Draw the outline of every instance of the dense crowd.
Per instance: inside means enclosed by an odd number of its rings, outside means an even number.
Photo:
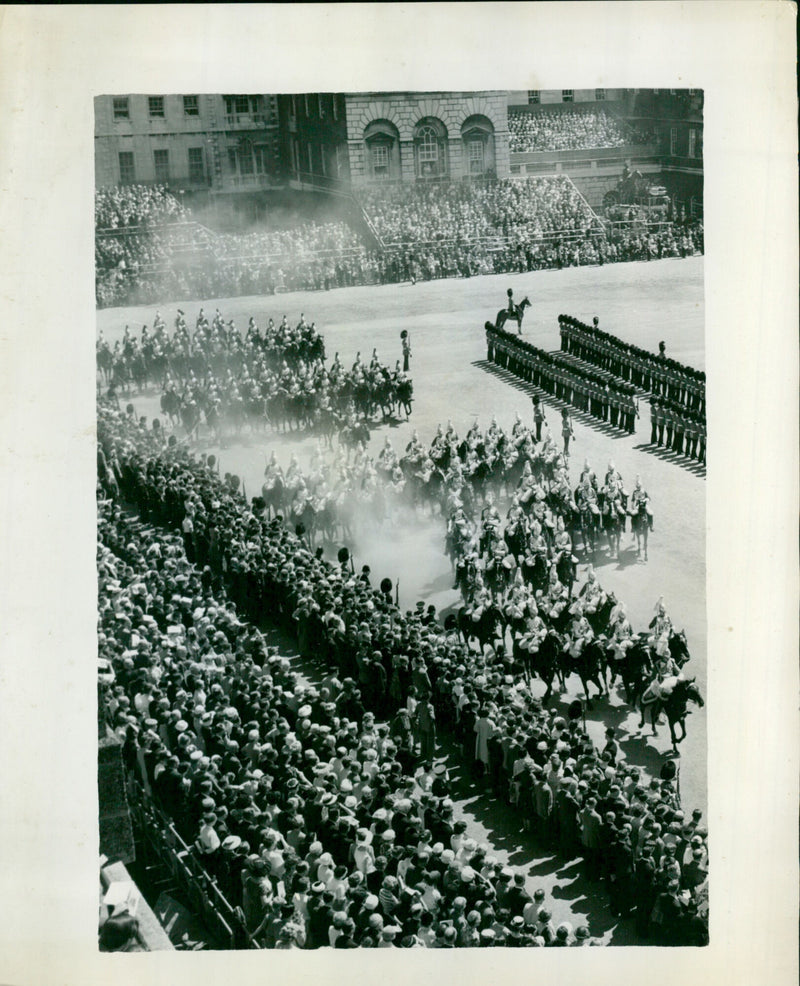
[[[527,152],[594,149],[618,147],[626,144],[644,142],[644,135],[624,124],[615,116],[605,109],[597,108],[574,110],[559,109],[552,110],[538,110],[534,112],[510,111],[508,115],[509,131],[509,149],[511,153]]]
[[[129,186],[97,192],[96,293],[98,306],[151,303],[168,297],[175,300],[307,290],[553,268],[694,255],[703,250],[701,225],[602,227],[566,177],[546,177],[471,184],[456,183],[385,188],[366,192],[364,203],[384,241],[383,250],[369,250],[358,233],[343,222],[299,222],[295,227],[221,236],[192,221],[188,211],[163,187]]]
[[[442,241],[471,242],[488,237],[502,237],[523,242],[554,232],[582,232],[592,227],[596,220],[591,210],[570,180],[565,175],[498,180],[483,183],[459,183],[400,185],[367,189],[360,197],[376,231],[386,245]]]
[[[639,414],[635,387],[601,369],[590,370],[559,355],[541,349],[511,333],[495,327],[489,321],[485,325],[487,341],[487,359],[549,394],[600,420],[631,434],[635,433],[635,422]]]
[[[95,194],[95,226],[97,230],[107,230],[125,227],[149,227],[190,219],[189,213],[164,185],[121,185],[113,187],[98,189]]]
[[[241,906],[249,929],[268,945],[421,946],[564,944],[572,940],[571,928],[553,929],[542,900],[528,897],[521,874],[502,868],[453,821],[445,770],[433,764],[437,724],[458,736],[476,773],[521,808],[523,820],[543,841],[584,857],[588,872],[604,879],[614,914],[635,913],[640,932],[668,945],[704,941],[705,832],[696,816],[685,818],[672,780],[642,782],[638,770],[617,763],[616,743],[596,751],[576,718],[569,723],[542,708],[525,681],[511,677],[501,653],[472,650],[422,605],[403,614],[391,599],[392,583],[372,590],[367,573],[323,561],[277,520],[270,522],[207,467],[158,433],[101,404],[98,423],[100,488],[122,498],[171,533],[146,532],[114,507],[100,507],[100,647],[117,678],[103,693],[111,724],[121,732],[130,768],[177,813],[182,830]],[[265,617],[295,632],[301,653],[324,664],[329,671],[320,689],[305,688],[245,620]],[[196,567],[183,554],[190,545]]]

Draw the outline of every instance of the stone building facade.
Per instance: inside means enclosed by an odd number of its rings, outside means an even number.
[[[165,184],[175,190],[248,191],[272,187],[277,183],[280,171],[278,129],[277,96],[268,94],[126,94],[95,97],[95,186],[101,187],[123,184]]]
[[[279,113],[284,141],[284,161],[289,177],[301,183],[333,188],[338,184],[358,186],[371,183],[509,176],[507,91],[464,92],[405,92],[385,93],[298,94],[279,97]]]
[[[413,181],[423,179],[507,176],[509,172],[507,93],[503,91],[479,92],[408,92],[347,94],[346,101],[347,140],[351,179],[354,184],[386,180]]]

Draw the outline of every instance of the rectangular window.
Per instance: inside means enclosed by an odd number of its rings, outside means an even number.
[[[169,180],[169,152],[165,149],[158,149],[154,151],[155,180],[160,183],[167,183]]]
[[[250,106],[250,102],[247,95],[236,95],[234,99],[235,105],[235,112],[238,114],[247,114]]]
[[[113,115],[115,120],[125,119],[129,119],[129,101],[128,97],[115,97],[113,100]]]
[[[528,90],[528,104],[539,104],[541,100],[541,95],[540,90]]]
[[[323,97],[322,93],[317,93],[318,105],[318,111],[320,119],[324,118],[325,115],[324,110],[323,101]]]
[[[293,94],[291,97],[291,116],[296,118],[297,114],[297,109],[296,96]]]
[[[312,146],[310,142],[307,146],[307,164],[309,173],[313,173],[313,163]]]
[[[336,120],[338,119],[338,109],[337,98],[336,94],[332,94],[332,111],[333,119]]]
[[[135,182],[134,156],[133,152],[121,151],[119,155],[120,181],[123,185]]]
[[[198,148],[189,148],[188,153],[189,181],[196,184],[204,182],[205,177],[203,155],[203,147]]]
[[[229,147],[228,152],[228,160],[230,171],[234,173],[234,174],[238,174],[237,154],[235,149]]]
[[[423,163],[434,163],[438,161],[438,143],[434,140],[424,140],[419,146],[419,160]]]
[[[674,127],[670,129],[670,154],[674,156],[677,154],[677,147],[678,133],[677,128]]]
[[[164,96],[157,96],[155,97],[148,97],[149,116],[152,118],[164,118]]]
[[[269,158],[267,145],[257,145],[254,147],[255,161],[255,169],[257,174],[265,174],[269,172],[268,163]]]
[[[469,170],[470,174],[482,174],[484,170],[484,145],[482,140],[474,140],[469,142],[468,147]]]
[[[606,90],[603,88],[595,88],[595,101],[605,101],[606,97]]]
[[[248,142],[245,146],[241,147],[238,152],[239,170],[241,175],[252,175],[254,172],[254,161],[252,145]]]
[[[191,95],[189,96],[183,96],[183,102],[184,114],[187,116],[199,116],[199,110],[198,95]]]
[[[696,142],[697,134],[696,130],[692,128],[693,129],[689,129],[688,144],[688,156],[693,159],[696,155]]]
[[[388,146],[379,144],[373,146],[371,150],[372,158],[373,173],[375,177],[384,177],[388,175],[389,159]]]
[[[386,145],[377,145],[372,148],[373,165],[375,168],[388,167],[388,149]]]
[[[306,118],[310,118],[310,112],[309,95],[307,92],[304,96],[304,102],[305,114]]]
[[[570,89],[563,89],[562,92],[562,102],[574,102],[574,90]]]

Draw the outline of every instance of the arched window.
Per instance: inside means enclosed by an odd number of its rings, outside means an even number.
[[[443,123],[435,118],[429,117],[421,119],[415,128],[414,139],[416,174],[418,178],[434,178],[448,175],[447,131]]]
[[[438,161],[439,155],[439,148],[438,137],[435,130],[430,126],[421,127],[418,134],[419,152],[419,158],[421,163],[434,163]]]
[[[479,177],[493,174],[495,170],[494,129],[493,125],[489,119],[482,115],[473,115],[465,120],[461,128],[463,151],[463,175],[471,177]]]
[[[395,126],[389,120],[377,120],[370,123],[364,130],[364,139],[366,147],[366,168],[368,176],[375,180],[390,180],[398,178],[400,174],[400,155],[399,134]]]

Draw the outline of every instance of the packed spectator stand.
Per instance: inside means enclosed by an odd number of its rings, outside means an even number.
[[[538,109],[534,111],[508,111],[510,153],[549,152],[567,150],[583,150],[619,147],[628,144],[643,144],[653,139],[651,135],[631,127],[604,108],[578,109]]]
[[[175,300],[305,290],[323,290],[354,285],[531,270],[692,255],[702,250],[702,228],[694,224],[685,226],[632,224],[603,226],[566,177],[557,176],[484,182],[389,186],[364,192],[363,204],[383,242],[382,250],[369,246],[360,233],[343,222],[296,221],[293,227],[238,234],[218,234],[193,221],[191,215],[164,186],[128,186],[97,191],[96,220],[96,294],[98,306],[148,303],[169,297]]]
[[[384,243],[409,245],[420,242],[451,240],[470,242],[481,238],[501,236],[522,242],[551,233],[583,232],[597,223],[596,217],[574,185],[566,176],[548,176],[475,183],[470,182],[422,183],[371,188],[362,194],[361,203],[370,216],[374,227]]]
[[[354,947],[570,944],[570,928],[553,929],[542,900],[529,899],[522,880],[492,861],[487,850],[463,838],[448,805],[446,775],[430,765],[437,723],[461,739],[468,762],[504,796],[520,805],[526,823],[568,855],[583,854],[588,871],[604,878],[614,914],[636,913],[638,930],[665,944],[703,941],[705,830],[685,818],[670,780],[640,786],[636,768],[615,767],[613,746],[598,754],[575,719],[568,723],[543,709],[521,682],[510,681],[498,654],[476,653],[422,610],[400,613],[383,583],[379,592],[344,565],[328,564],[276,521],[267,522],[248,501],[173,440],[102,403],[99,408],[99,482],[104,494],[138,508],[146,528],[109,503],[100,502],[100,649],[117,679],[101,686],[110,724],[124,740],[128,768],[176,820],[198,857],[241,909],[247,940],[274,947]],[[302,655],[318,657],[330,669],[321,689],[304,688],[246,620],[264,616],[295,633]],[[389,724],[375,724],[364,705]],[[196,567],[183,554],[190,547]]]

